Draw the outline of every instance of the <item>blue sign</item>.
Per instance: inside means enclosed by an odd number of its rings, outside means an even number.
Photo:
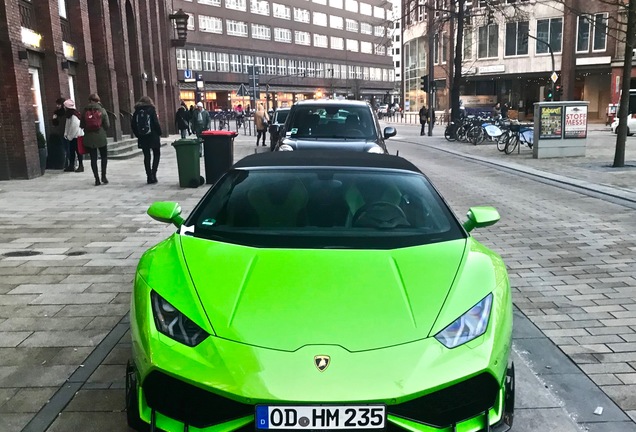
[[[188,69],[187,69],[185,70],[184,71],[184,79],[192,79],[193,77],[192,70]]]

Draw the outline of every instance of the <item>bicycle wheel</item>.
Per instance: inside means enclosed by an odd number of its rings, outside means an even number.
[[[515,151],[519,143],[519,137],[515,134],[514,134],[509,137],[504,150],[506,154],[510,154]]]
[[[503,134],[496,138],[496,141],[497,149],[502,152],[504,151],[509,137],[510,137],[510,132],[506,130]]]
[[[454,129],[454,125],[449,124],[445,129],[444,135],[446,139],[446,140],[451,141],[451,142],[456,140],[455,131],[452,129]]]

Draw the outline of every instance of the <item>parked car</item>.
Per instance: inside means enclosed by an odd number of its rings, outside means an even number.
[[[272,429],[412,431],[508,431],[513,423],[515,376],[510,358],[513,316],[511,290],[506,268],[502,258],[472,237],[470,231],[495,224],[500,216],[493,207],[471,207],[462,223],[418,167],[397,156],[342,151],[337,158],[325,151],[256,153],[239,161],[206,194],[185,220],[177,202],[156,202],[147,211],[157,221],[174,224],[178,230],[141,255],[134,281],[130,313],[132,360],[127,367],[126,400],[128,424],[136,430],[189,431],[264,431]]]
[[[279,139],[279,130],[283,125],[289,113],[290,109],[289,106],[284,108],[277,108],[274,113],[270,117],[270,123],[269,127],[270,141],[270,148],[273,152],[275,146]]]
[[[376,153],[388,153],[385,140],[396,134],[396,129],[392,127],[387,127],[381,130],[377,117],[369,104],[363,101],[341,100],[308,100],[298,102],[292,106],[281,132],[280,137],[275,149],[281,151],[291,151],[315,149],[343,150],[348,151],[362,151]]]
[[[634,135],[635,132],[636,134],[636,119],[632,115],[628,115],[627,119],[628,121],[627,126],[627,134],[630,136]],[[619,119],[615,118],[610,127],[611,127],[612,133],[616,134],[618,129]]]

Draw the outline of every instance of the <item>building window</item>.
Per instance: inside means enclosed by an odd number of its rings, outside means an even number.
[[[466,28],[464,31],[464,39],[463,37],[464,46],[463,55],[464,59],[472,59],[473,57],[473,29],[471,28]]]
[[[342,17],[333,15],[330,15],[330,27],[336,29],[340,29],[340,30],[344,28],[344,21]]]
[[[203,32],[207,32],[221,34],[223,33],[222,22],[223,21],[219,18],[201,15],[199,15],[199,30]]]
[[[285,59],[278,59],[277,69],[278,75],[286,75],[287,73],[287,60]]]
[[[296,75],[296,60],[288,60],[288,74],[291,75]]]
[[[374,35],[377,37],[384,37],[385,33],[385,27],[383,26],[375,26],[374,29]]]
[[[593,50],[596,51],[606,51],[607,27],[608,18],[607,14],[596,14],[594,18],[594,27]]]
[[[229,54],[225,53],[218,53],[217,56],[217,70],[220,72],[229,72]]]
[[[318,34],[314,34],[313,36],[314,40],[314,45],[315,47],[328,48],[328,37],[325,35]]]
[[[368,16],[372,16],[373,10],[372,6],[370,4],[362,2],[359,3],[359,8],[360,14],[366,15]]]
[[[528,55],[528,43],[529,21],[523,21],[521,22],[506,23],[505,53],[506,56],[511,56]]]
[[[310,45],[310,34],[309,32],[299,31],[295,31],[294,34],[294,39],[296,44],[301,45]]]
[[[377,18],[384,20],[385,18],[385,9],[381,7],[375,6],[373,8],[373,15],[376,19]]]
[[[355,70],[354,66],[350,65],[349,65],[345,67],[347,67],[347,72],[348,79],[355,79]]]
[[[250,9],[251,13],[261,15],[269,16],[269,2],[266,0],[250,0]]]
[[[275,28],[274,31],[274,40],[278,42],[291,43],[292,41],[292,34],[290,29],[279,28]]]
[[[274,3],[272,5],[273,12],[273,16],[277,18],[285,19],[290,20],[291,18],[291,8],[288,6],[280,4]]]
[[[313,2],[319,4],[323,5],[327,5],[327,0],[313,0]]]
[[[202,70],[202,68],[201,51],[192,50],[188,50],[187,53],[188,59],[187,57],[188,63],[188,69],[195,70]]]
[[[338,64],[333,64],[331,68],[332,70],[330,73],[331,77],[332,77],[335,79],[340,79],[340,65]]]
[[[221,6],[221,0],[197,0],[198,3],[201,4],[209,5],[219,7]]]
[[[316,25],[324,27],[328,26],[327,25],[327,16],[325,13],[317,12],[313,12],[313,24]]]
[[[329,6],[334,8],[341,9],[343,8],[343,0],[329,0]]]
[[[241,73],[242,69],[241,56],[238,54],[231,54],[230,57],[230,71],[233,73]]]
[[[576,49],[577,52],[585,52],[589,51],[590,35],[590,24],[589,17],[585,15],[578,16],[577,42]]]
[[[345,0],[345,10],[357,13],[358,11],[358,4],[357,0]]]
[[[364,80],[368,81],[370,78],[370,71],[369,67],[364,67],[363,70],[363,80]]]
[[[252,65],[253,67],[253,60],[252,56],[246,55],[244,55],[242,56],[243,60],[243,73],[249,73],[249,69]]]
[[[346,47],[347,51],[358,52],[359,50],[358,40],[349,39],[347,39],[346,42]]]
[[[234,36],[247,37],[248,35],[248,28],[246,22],[230,20],[226,20],[227,32],[228,35]]]
[[[491,25],[480,27],[478,31],[478,58],[491,58],[498,57],[498,25],[494,24],[495,25]]]
[[[310,12],[307,10],[298,8],[294,8],[294,20],[299,22],[308,23],[310,22]]]
[[[439,38],[439,34],[435,33],[433,37],[434,41],[433,42],[433,58],[434,64],[438,64],[439,62],[439,45],[440,47]]]
[[[271,40],[271,28],[265,25],[257,24],[252,23],[251,26],[252,34],[252,38],[256,39],[265,40]]]
[[[362,41],[360,44],[360,50],[362,53],[371,54],[373,53],[373,44],[370,42],[366,42]]]
[[[202,53],[203,65],[203,70],[206,71],[216,71],[215,57],[214,53],[210,52],[204,52]]]
[[[265,62],[264,58],[260,56],[256,56],[255,58],[254,56],[254,69],[260,74],[264,74],[265,72]]]
[[[352,32],[356,32],[357,34],[359,26],[358,21],[351,19],[346,19],[346,30]]]
[[[194,31],[195,29],[195,19],[194,14],[187,13],[188,16],[187,29],[190,30]]]
[[[360,33],[370,35],[374,34],[373,33],[373,27],[371,24],[362,22],[360,25]]]
[[[549,43],[553,53],[561,52],[562,48],[562,18],[550,18],[552,19],[537,20],[537,38],[540,41],[536,41],[536,54],[544,54],[550,52],[546,43]]]
[[[183,70],[187,69],[186,56],[186,50],[179,48],[177,49],[176,50],[176,55],[177,69],[179,70]]]
[[[247,11],[246,4],[246,0],[225,0],[225,4],[226,8],[231,9],[243,11]]]
[[[339,50],[343,50],[344,48],[344,42],[343,38],[331,36],[330,45],[331,45],[331,49]]]
[[[266,70],[268,75],[275,75],[277,69],[276,58],[267,58],[267,63]]]
[[[67,0],[58,0],[58,2],[59,16],[63,18],[67,18],[66,1]]]
[[[384,45],[378,44],[374,44],[375,46],[374,50],[376,55],[386,55],[386,48]]]

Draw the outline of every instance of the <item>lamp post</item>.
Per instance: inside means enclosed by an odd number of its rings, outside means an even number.
[[[174,21],[177,35],[177,39],[172,39],[172,46],[185,46],[188,31],[187,26],[189,18],[189,15],[180,9],[175,13],[169,15],[169,19]]]

